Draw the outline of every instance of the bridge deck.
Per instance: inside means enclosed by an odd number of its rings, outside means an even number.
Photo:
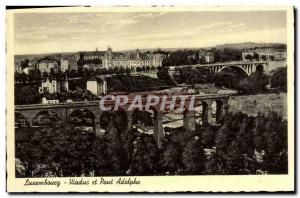
[[[166,66],[170,68],[176,67],[174,68],[179,67],[206,67],[219,66],[223,66],[227,65],[225,66],[236,65],[242,65],[259,64],[266,64],[269,62],[267,61],[230,61],[232,62],[227,62],[213,63],[203,64],[187,65],[170,66]]]
[[[73,108],[79,107],[98,106],[99,106],[100,99],[99,101],[95,101],[77,102],[67,103],[47,104],[41,104],[21,105],[15,105],[14,108],[15,110],[34,109],[61,108],[67,107],[70,108],[75,107]],[[208,94],[204,95],[182,95],[188,97],[195,96],[196,101],[197,100],[214,99],[222,99],[230,97],[233,94]],[[113,100],[107,100],[106,99],[105,104],[113,104],[116,102]],[[145,103],[147,100],[146,96],[145,98],[142,98],[142,102]],[[169,95],[168,99],[173,97]],[[131,100],[132,99],[129,99],[129,103]],[[179,97],[179,95],[176,96]]]

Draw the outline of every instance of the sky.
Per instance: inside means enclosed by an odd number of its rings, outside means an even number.
[[[208,47],[227,43],[250,42],[259,42],[286,43],[287,36],[286,21],[286,11],[257,11],[229,12],[213,11],[209,12],[199,11],[197,12],[156,12],[102,13],[15,13],[14,20],[14,28],[15,54],[28,54],[62,52],[70,52],[90,50],[105,50],[110,46],[114,51],[121,50],[142,48],[169,48]]]

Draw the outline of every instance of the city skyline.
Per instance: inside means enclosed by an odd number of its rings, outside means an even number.
[[[204,11],[200,12],[159,12],[113,13],[15,13],[14,35],[15,41],[15,54],[33,54],[63,52],[86,51],[95,50],[96,46],[100,50],[106,50],[109,45],[114,51],[138,48],[144,49],[155,48],[181,48],[208,47],[228,43],[255,42],[286,43],[287,34],[286,21],[286,15],[285,11],[250,11],[236,12],[231,11],[223,12]]]

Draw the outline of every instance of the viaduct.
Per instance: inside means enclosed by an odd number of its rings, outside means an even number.
[[[60,103],[56,104],[46,104],[24,105],[17,105],[14,107],[15,111],[15,114],[21,114],[25,119],[29,127],[34,127],[34,123],[33,121],[38,114],[43,111],[49,111],[53,112],[58,116],[59,120],[67,122],[71,114],[76,110],[82,110],[82,109],[90,111],[94,116],[94,132],[98,138],[104,134],[101,132],[100,119],[104,111],[101,110],[99,106],[99,101],[91,101],[89,102]],[[202,106],[202,123],[203,125],[216,123],[222,116],[226,115],[228,108],[228,102],[230,95],[225,94],[221,95],[219,94],[217,95],[195,95],[195,102],[196,106]],[[164,134],[163,131],[163,114],[169,111],[168,107],[162,110],[161,110],[160,106],[150,106],[154,113],[153,118],[153,124],[154,138],[157,143],[158,147],[161,147],[161,140]],[[186,103],[185,108],[186,109],[183,113],[183,125],[185,129],[191,131],[195,129],[195,111],[189,111]],[[125,112],[127,116],[127,129],[131,129],[132,125],[132,116],[135,112],[135,110],[129,110],[129,104],[127,105],[121,106],[121,110]],[[214,101],[216,105],[216,109],[215,116],[212,115],[212,104]],[[107,101],[106,106],[109,105],[114,106],[114,101]],[[147,102],[143,98],[143,106]]]
[[[194,68],[208,68],[210,72],[215,73],[221,72],[223,70],[227,68],[232,67],[237,69],[247,74],[247,76],[249,76],[257,70],[261,70],[267,72],[268,70],[268,62],[266,61],[234,61],[232,62],[217,63],[209,64],[203,64],[191,65],[173,66],[169,66],[169,72],[172,76],[176,71],[176,68],[183,68],[187,67]]]

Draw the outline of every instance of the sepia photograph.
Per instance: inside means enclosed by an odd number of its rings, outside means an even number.
[[[7,186],[9,192],[160,192],[169,192],[288,191],[294,191],[294,26],[293,7],[218,7],[105,7],[27,8],[6,10],[7,44]]]

